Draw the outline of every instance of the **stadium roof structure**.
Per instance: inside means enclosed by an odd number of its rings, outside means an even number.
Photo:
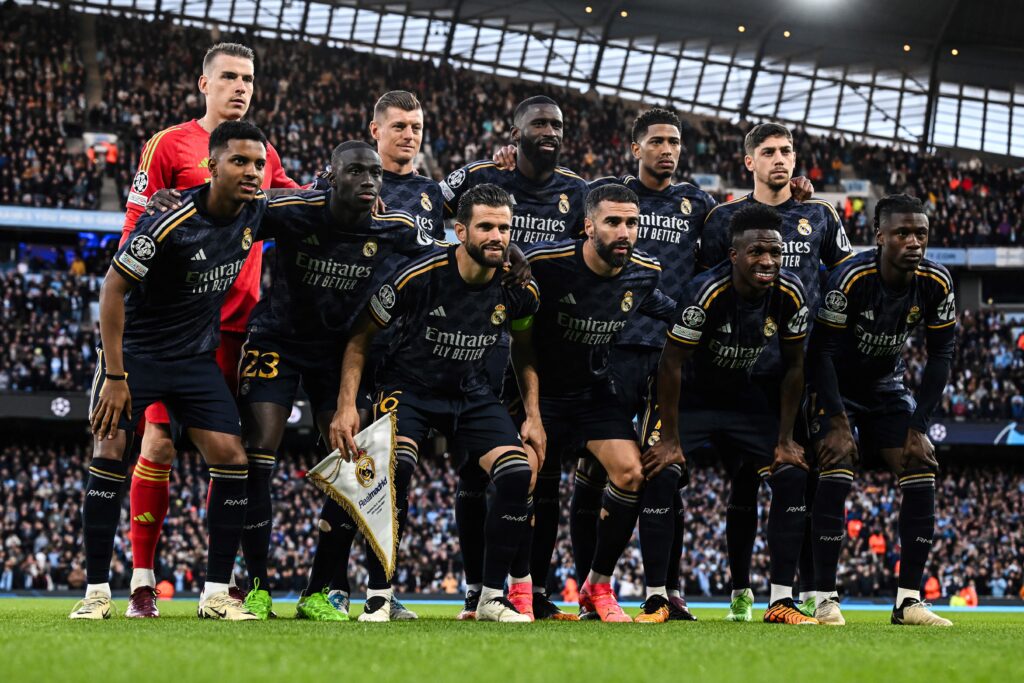
[[[135,10],[141,14],[166,13],[185,23],[257,30],[260,34],[320,41],[386,55],[447,61],[456,66],[669,106],[698,114],[753,121],[771,119],[802,125],[811,130],[929,148],[949,146],[1024,159],[1024,20],[1024,0],[730,0],[716,4],[701,0],[284,0],[70,0],[85,11]],[[20,0],[41,5],[57,5],[60,0]]]

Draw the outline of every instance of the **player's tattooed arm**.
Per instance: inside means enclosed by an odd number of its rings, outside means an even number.
[[[661,438],[641,455],[643,474],[648,480],[652,479],[666,467],[672,464],[685,465],[685,457],[680,443],[678,417],[682,367],[692,356],[695,350],[673,343],[666,343],[657,371],[658,392],[657,396],[659,417],[661,421]]]
[[[808,469],[802,447],[793,440],[794,426],[804,387],[804,353],[802,339],[794,342],[781,344],[781,353],[785,368],[780,387],[780,415],[779,438],[774,455],[773,468],[786,464]]]
[[[843,332],[820,321],[814,326],[809,346],[809,366],[813,374],[815,389],[819,407],[823,410],[829,422],[828,432],[819,443],[817,454],[820,468],[830,467],[845,462],[852,464],[856,458],[856,446],[839,391],[838,378],[835,367],[836,357],[840,350],[840,344]]]
[[[100,295],[100,330],[102,342],[104,374],[114,376],[121,375],[126,377],[123,359],[122,344],[125,321],[125,297],[132,288],[132,284],[112,266],[108,270],[103,282]],[[90,420],[92,433],[98,439],[114,439],[117,433],[119,420],[122,412],[131,417],[131,397],[126,380],[108,379],[104,377]]]
[[[359,452],[354,439],[360,428],[360,418],[356,404],[358,391],[371,342],[379,327],[370,318],[369,314],[363,312],[353,325],[353,331],[345,348],[342,362],[341,377],[337,407],[329,428],[329,438],[332,449],[339,449],[343,458],[350,460]]]
[[[517,375],[520,392],[525,415],[525,419],[520,429],[520,434],[524,444],[530,446],[539,458],[538,468],[543,464],[546,452],[546,435],[541,419],[539,404],[539,377],[536,367],[535,350],[532,339],[532,316],[512,322],[512,362]]]

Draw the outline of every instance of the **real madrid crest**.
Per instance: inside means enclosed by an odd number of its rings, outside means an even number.
[[[631,291],[627,291],[623,296],[621,303],[621,309],[623,312],[627,312],[632,309],[633,303],[633,295]]]
[[[241,241],[241,245],[244,250],[248,250],[251,248],[253,241],[252,232],[251,228],[247,227],[244,230]]]
[[[692,206],[690,200],[687,198],[682,198],[680,205],[680,212],[685,215],[688,215],[692,213]]]
[[[910,310],[908,314],[906,319],[908,324],[914,324],[918,322],[921,318],[921,311],[920,307],[915,305]]]
[[[808,219],[802,217],[797,224],[797,232],[801,235],[806,236],[812,233],[813,229]]]
[[[355,472],[358,482],[365,488],[369,488],[372,484],[376,476],[375,465],[373,459],[369,457],[364,449],[360,449],[359,454],[359,458],[356,463],[356,468]]]
[[[374,239],[370,239],[365,242],[363,246],[362,253],[364,257],[369,258],[373,257],[377,253],[378,247],[377,243]]]
[[[497,304],[491,316],[490,320],[492,324],[497,326],[503,324],[506,319],[505,305],[501,304]]]
[[[425,193],[421,193],[421,200],[420,202],[423,209],[427,211],[431,211],[433,207],[428,195],[424,192]]]
[[[661,438],[659,430],[653,430],[650,435],[647,442],[649,446],[652,446],[659,442]]]
[[[563,193],[559,197],[558,207],[561,213],[565,214],[569,212],[570,206],[569,199],[567,195]]]
[[[775,335],[777,331],[778,327],[773,318],[769,316],[766,319],[764,325],[763,332],[766,337],[771,337]]]

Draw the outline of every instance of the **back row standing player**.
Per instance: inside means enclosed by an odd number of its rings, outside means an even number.
[[[204,117],[161,130],[145,144],[127,202],[121,244],[127,240],[153,194],[162,189],[184,190],[210,181],[208,148],[212,131],[223,122],[242,119],[247,113],[254,89],[254,53],[249,47],[234,43],[219,43],[208,49],[197,86],[206,99],[206,111]],[[161,402],[148,406],[140,456],[131,479],[130,497],[131,539],[133,571],[127,617],[157,617],[154,564],[156,547],[169,503],[169,476],[176,449],[169,428],[169,415]],[[221,313],[217,362],[233,394],[237,384],[237,371],[248,318],[258,299],[262,265],[261,244],[257,243],[249,252],[245,265],[227,294]],[[263,188],[297,188],[298,184],[285,175],[278,153],[269,142],[266,146],[266,167],[261,179]]]
[[[556,241],[580,235],[583,230],[588,187],[586,182],[572,171],[558,165],[564,133],[563,114],[557,103],[546,96],[535,96],[522,101],[513,112],[512,140],[517,150],[514,168],[508,170],[489,160],[476,161],[449,174],[441,185],[447,217],[452,215],[463,194],[473,187],[487,183],[499,186],[510,195],[512,203],[511,243],[524,248],[530,244],[543,241]],[[488,483],[487,473],[469,460],[461,470],[455,504],[455,512],[467,583],[466,607],[459,618],[473,618],[483,583],[485,494]],[[549,559],[557,536],[559,463],[557,458],[547,458],[552,462],[539,474],[533,498],[534,516],[533,554],[546,547]],[[488,371],[493,390],[500,395],[509,355],[509,342],[506,336],[490,354]],[[548,559],[540,576],[530,573],[538,583],[534,585],[534,615],[539,619],[562,616],[560,611],[543,593]]]
[[[752,204],[763,204],[773,207],[782,217],[782,267],[798,277],[803,286],[810,315],[814,315],[821,299],[821,267],[831,269],[852,256],[853,252],[838,213],[827,201],[812,199],[798,200],[792,195],[791,180],[796,162],[792,133],[778,123],[764,123],[751,128],[744,140],[745,163],[754,180],[754,190],[749,194],[718,206],[710,212],[705,223],[699,259],[702,267],[709,269],[727,259],[730,242],[729,224],[735,213]],[[769,473],[766,467],[760,472],[750,460],[735,465],[726,517],[726,534],[732,585],[732,601],[727,621],[751,621],[753,600],[750,579],[750,567],[757,528],[757,493],[761,482]],[[778,395],[777,389],[783,373],[780,351],[776,345],[768,345],[752,371],[756,383],[769,401],[776,402]],[[806,537],[800,568],[801,605],[807,616],[813,616],[813,566]],[[798,441],[806,441],[805,427],[798,424],[795,435]],[[809,487],[813,486],[814,476],[808,476]],[[810,518],[808,513],[804,524],[809,528]],[[810,491],[807,500],[814,498]]]

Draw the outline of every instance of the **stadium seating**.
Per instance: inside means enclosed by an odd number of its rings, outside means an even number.
[[[7,444],[0,453],[0,590],[80,588],[84,580],[80,525],[80,510],[88,443],[46,445]],[[1024,533],[1018,521],[1024,514],[1024,472],[1019,468],[953,467],[939,478],[936,544],[927,574],[938,578],[946,597],[974,582],[980,595],[1017,595],[1022,589],[1021,551]],[[404,538],[395,581],[402,592],[439,594],[458,590],[462,570],[451,501],[457,478],[448,458],[424,458],[411,489],[409,529]],[[898,492],[889,475],[870,472],[857,479],[848,509],[848,539],[840,565],[840,586],[850,596],[888,596],[893,590],[899,553],[895,507]],[[308,452],[283,455],[275,479],[275,528],[272,542],[271,581],[277,593],[302,590],[316,542],[315,525],[323,494],[302,478],[316,457]],[[181,455],[171,477],[172,503],[158,555],[157,578],[169,580],[178,592],[201,586],[206,536],[203,515],[207,477],[196,453]],[[688,520],[683,569],[689,595],[728,595],[727,557],[724,539],[724,511],[727,483],[718,467],[695,467],[687,498]],[[642,591],[642,567],[635,539],[618,565],[616,585],[622,597],[637,597]],[[114,588],[127,588],[131,569],[126,498],[121,527],[116,540],[111,583]],[[560,589],[572,572],[567,523],[568,475],[562,481],[563,511],[556,556],[555,589]],[[768,557],[763,537],[755,548],[752,578],[756,590],[767,590]],[[365,550],[358,540],[349,573],[356,591],[366,587]],[[763,490],[758,512],[763,524],[767,514],[768,494]]]
[[[568,123],[562,162],[588,178],[632,172],[636,169],[626,143],[635,106],[543,85],[515,82],[424,62],[390,59],[349,50],[262,38],[248,41],[258,50],[257,81],[251,119],[263,127],[280,152],[287,171],[299,182],[308,182],[326,163],[330,148],[345,139],[365,138],[374,100],[385,89],[405,88],[418,93],[425,106],[424,172],[437,176],[476,158],[485,157],[508,140],[509,114],[516,102],[532,94],[547,94],[561,102]],[[143,22],[123,17],[99,16],[95,30],[105,38],[98,60],[103,98],[86,111],[80,48],[73,39],[73,15],[49,14],[45,44],[39,31],[38,10],[6,8],[1,38],[6,48],[4,105],[13,113],[0,144],[0,203],[96,208],[101,170],[83,154],[71,155],[64,148],[67,126],[118,133],[122,150],[107,172],[115,177],[122,202],[127,195],[143,142],[162,128],[202,115],[202,101],[194,86],[209,33],[164,22]],[[891,148],[797,133],[798,172],[810,177],[820,189],[836,186],[842,174],[869,179],[886,192],[910,191],[926,199],[933,221],[933,245],[949,246],[1019,244],[1024,203],[1024,180],[1019,172]],[[680,174],[687,178],[695,172],[720,174],[726,187],[750,187],[741,147],[744,125],[708,120],[684,130],[685,155]],[[867,217],[850,210],[845,217],[854,243],[871,244],[873,232]],[[148,53],[167,56],[154,65],[143,58]],[[45,75],[45,80],[28,78],[28,72]]]

